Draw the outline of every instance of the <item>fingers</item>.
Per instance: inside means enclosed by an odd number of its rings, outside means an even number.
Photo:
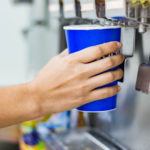
[[[59,56],[64,57],[68,55],[68,50],[66,48],[64,51],[59,54]]]
[[[89,76],[93,76],[99,74],[108,70],[117,66],[118,66],[123,63],[123,62],[125,58],[123,55],[119,54],[119,55],[112,56],[96,61],[88,64],[84,64],[86,65],[86,71],[88,75]]]
[[[112,86],[114,87],[109,87],[95,90],[90,93],[85,100],[86,102],[84,103],[88,103],[92,101],[104,99],[104,98],[111,97],[115,95],[119,92],[121,88],[118,86]]]
[[[112,53],[118,50],[122,46],[121,43],[117,42],[111,42],[104,44],[91,47],[88,48],[73,54],[72,55],[73,59],[74,59],[82,63],[88,63],[101,58],[102,57],[103,57]]]
[[[118,80],[122,78],[123,76],[123,71],[120,69],[118,69],[118,70],[105,73],[99,75],[91,78],[88,80],[88,85],[90,85],[91,90],[95,89],[99,87],[103,86]]]

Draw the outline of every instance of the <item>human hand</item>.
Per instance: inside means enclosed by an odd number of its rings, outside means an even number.
[[[105,56],[107,56],[112,53],[117,51],[122,45],[118,42],[112,42],[96,46],[90,47],[84,50],[68,55],[67,50],[52,59],[49,62],[39,73],[37,76],[29,85],[30,92],[37,105],[39,112],[39,116],[54,113],[65,111],[82,105],[93,101],[99,99],[103,99],[117,94],[120,90],[119,86],[110,87],[106,87],[98,89],[97,88],[105,85],[114,81],[121,79],[123,76],[123,71],[119,69],[118,70],[106,72],[110,69],[122,64],[124,60],[124,56],[120,54],[103,58]]]

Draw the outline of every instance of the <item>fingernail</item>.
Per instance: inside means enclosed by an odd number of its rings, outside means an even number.
[[[119,48],[123,47],[121,46],[123,45],[119,42],[117,42],[118,49]]]

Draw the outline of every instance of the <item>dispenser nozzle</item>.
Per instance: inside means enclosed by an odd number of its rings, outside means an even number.
[[[147,64],[141,64],[139,68],[137,79],[136,86],[136,90],[141,91],[148,94],[150,93],[150,63]],[[150,60],[148,61],[150,62]]]

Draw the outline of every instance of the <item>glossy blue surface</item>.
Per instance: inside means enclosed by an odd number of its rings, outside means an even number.
[[[97,45],[105,43],[112,41],[120,41],[121,33],[121,29],[118,27],[114,28],[110,27],[111,28],[99,29],[93,29],[87,30],[79,29],[81,30],[75,29],[66,29],[65,31],[67,43],[69,53],[74,53],[88,47]],[[95,102],[89,103],[78,108],[77,109],[81,111],[93,112],[97,112],[102,111],[112,110],[116,108],[116,102],[117,96],[113,96],[102,100],[96,100]],[[108,87],[113,85],[117,85],[117,82],[113,82],[113,83],[106,85]],[[77,91],[72,91],[75,92]]]

